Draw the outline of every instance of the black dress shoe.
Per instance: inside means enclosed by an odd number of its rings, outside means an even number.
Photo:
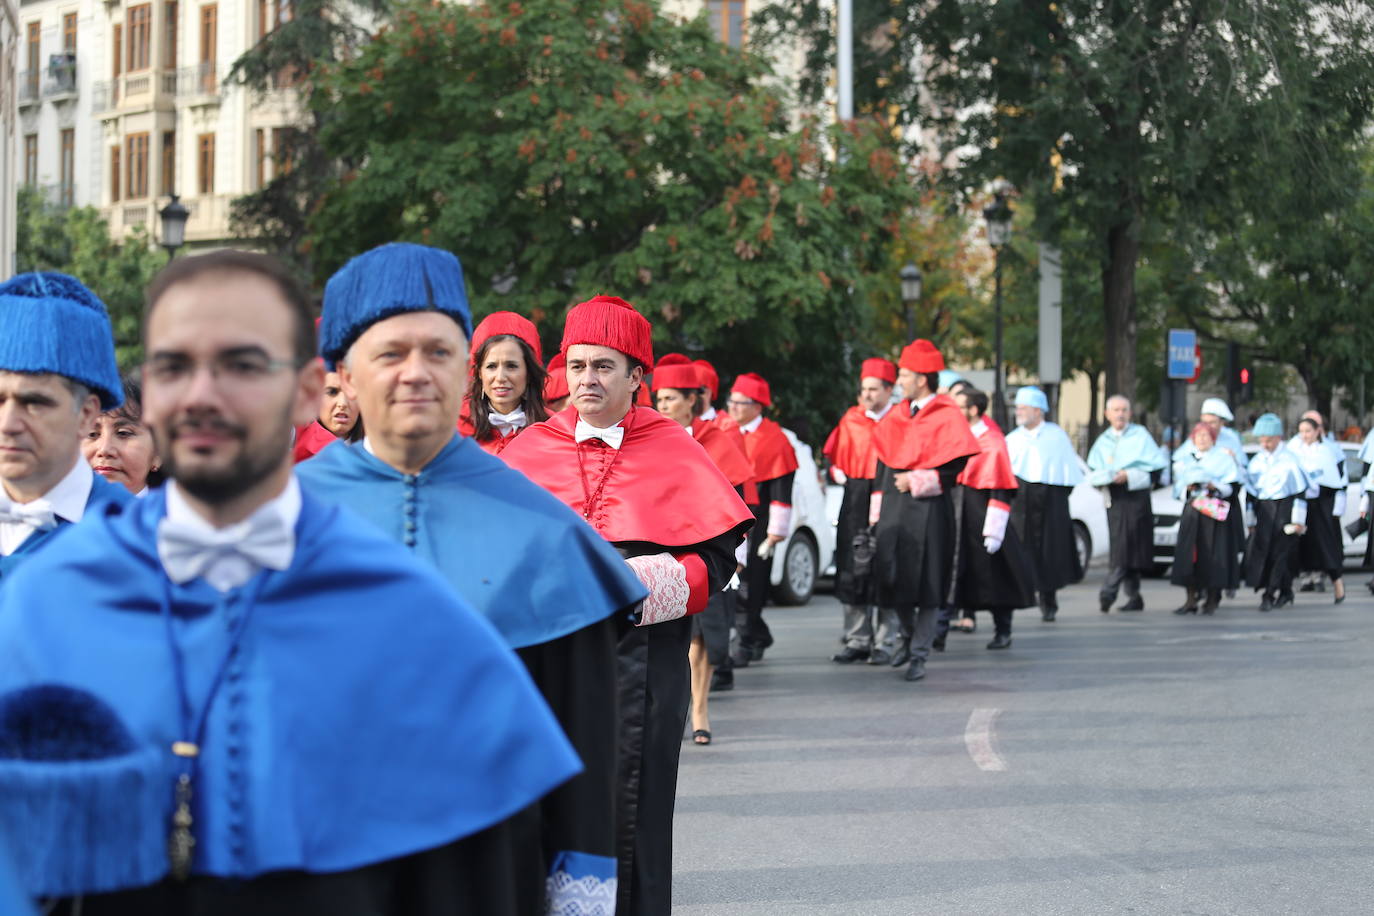
[[[1176,609],[1173,613],[1176,615],[1196,614],[1198,609],[1195,605],[1185,605]]]
[[[895,668],[901,667],[909,662],[911,658],[909,646],[901,645],[893,655],[890,665]]]
[[[1054,609],[1046,611],[1042,611],[1042,622],[1055,622],[1057,614],[1057,609]]]
[[[766,646],[754,646],[749,649],[749,657],[751,661],[760,661],[763,659]]]
[[[923,679],[925,675],[925,660],[917,658],[911,661],[909,666],[904,675],[904,680],[911,682]]]
[[[884,650],[880,649],[874,649],[870,654],[868,658],[868,664],[873,665],[890,665],[892,662],[892,655]]]
[[[745,648],[741,648],[732,653],[730,657],[733,668],[745,668],[749,666],[750,660],[750,651]]]
[[[1006,634],[996,634],[992,640],[985,647],[990,650],[999,650],[1009,648],[1012,643],[1011,635]]]
[[[1142,597],[1136,596],[1128,601],[1127,603],[1119,608],[1120,611],[1143,611],[1145,608]]]
[[[1280,592],[1273,604],[1275,610],[1280,609],[1287,605],[1291,605],[1294,601],[1294,595],[1292,590]]]
[[[1100,613],[1109,613],[1114,599],[1099,598]]]
[[[1311,580],[1308,580],[1301,585],[1299,589],[1300,592],[1312,592],[1317,590],[1317,583]]]
[[[1263,596],[1259,607],[1259,611],[1264,612],[1270,612],[1273,608],[1273,600],[1270,595],[1266,593]]]
[[[932,651],[944,653],[946,645],[946,639],[943,637],[936,637],[932,643]]]
[[[831,660],[838,663],[847,664],[867,659],[870,655],[870,651],[866,649],[859,649],[847,646],[844,650],[831,656]]]
[[[732,690],[734,686],[733,679],[733,672],[717,670],[713,672],[709,692],[724,692]]]

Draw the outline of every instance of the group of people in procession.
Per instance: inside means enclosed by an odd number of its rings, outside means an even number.
[[[62,273],[21,274],[0,288],[0,865],[12,865],[18,892],[54,913],[668,913],[671,907],[672,823],[681,743],[710,744],[709,693],[732,688],[735,670],[760,662],[775,640],[764,618],[774,551],[790,535],[796,448],[773,418],[770,384],[755,372],[735,377],[719,414],[720,380],[711,363],[672,352],[655,359],[650,322],[626,300],[599,294],[568,311],[558,353],[547,361],[534,323],[500,311],[473,326],[459,259],[440,249],[396,242],[354,257],[327,282],[319,311],[289,271],[268,255],[228,250],[172,261],[147,289],[142,373],[120,378],[108,316],[96,293]],[[1082,577],[1068,497],[1085,474],[1043,391],[1026,385],[1015,394],[1016,428],[1004,433],[989,414],[989,396],[954,376],[931,341],[914,340],[892,361],[863,360],[857,398],[825,442],[828,473],[843,488],[834,565],[844,631],[834,662],[893,666],[918,682],[951,629],[971,629],[975,611],[991,613],[994,651],[1011,646],[1013,611],[1032,607],[1054,622],[1059,590]],[[1189,439],[1172,457],[1173,489],[1185,503],[1172,581],[1187,591],[1180,613],[1210,614],[1243,580],[1262,594],[1263,611],[1290,602],[1295,571],[1322,571],[1343,601],[1339,520],[1345,498],[1343,457],[1314,417],[1285,445],[1276,415],[1254,424],[1262,449],[1247,463],[1224,402],[1209,398]],[[1164,454],[1118,395],[1087,460],[1088,480],[1108,498],[1111,551],[1100,610],[1141,611],[1140,574],[1153,566],[1151,494],[1167,468]]]

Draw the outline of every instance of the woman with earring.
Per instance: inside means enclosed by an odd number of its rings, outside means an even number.
[[[163,482],[157,445],[150,429],[142,421],[141,385],[136,374],[130,373],[124,377],[125,400],[122,406],[98,416],[82,443],[82,454],[94,471],[108,481],[122,485],[137,496],[142,496],[149,487],[159,486]]]
[[[338,372],[327,372],[319,413],[316,422],[297,429],[293,452],[294,461],[298,463],[312,457],[326,446],[339,439],[349,443],[360,441],[364,436],[364,430],[357,402],[344,391]]]
[[[488,315],[474,330],[472,341],[472,370],[465,414],[460,420],[460,431],[472,438],[486,451],[498,455],[526,426],[546,420],[549,415],[544,402],[545,371],[542,365],[541,349],[537,329],[529,320],[513,312],[503,311]]]

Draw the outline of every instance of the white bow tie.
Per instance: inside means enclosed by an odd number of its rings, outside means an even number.
[[[575,430],[575,442],[580,443],[593,438],[600,439],[613,449],[619,449],[624,437],[625,429],[618,425],[606,428],[600,428],[594,427],[579,418]]]
[[[27,525],[37,531],[44,531],[56,528],[58,520],[52,505],[47,499],[40,499],[24,504],[12,503],[0,496],[0,523],[9,523]]]
[[[294,533],[274,512],[222,529],[209,529],[166,518],[159,522],[157,544],[158,552],[168,576],[174,583],[181,584],[202,576],[219,560],[237,556],[259,567],[283,570],[290,565],[295,546]]]
[[[507,435],[522,428],[526,425],[526,415],[523,409],[517,409],[505,415],[492,410],[489,415],[489,421],[492,427],[503,435]]]

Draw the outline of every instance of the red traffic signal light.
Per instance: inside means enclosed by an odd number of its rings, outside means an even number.
[[[1248,385],[1250,382],[1250,372],[1248,368],[1241,368],[1239,374],[1239,380],[1242,385]]]

